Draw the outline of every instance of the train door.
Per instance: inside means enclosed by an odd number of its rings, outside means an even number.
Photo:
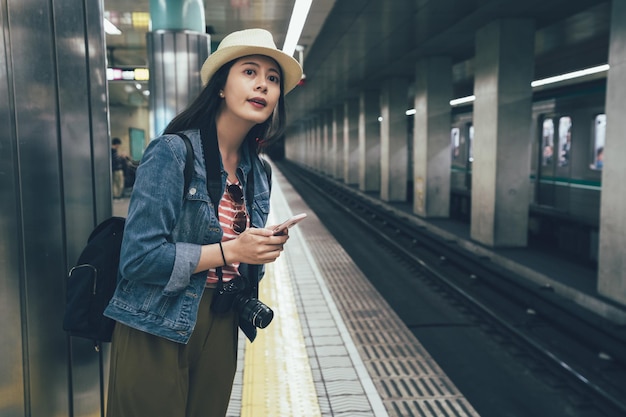
[[[451,158],[452,174],[453,180],[452,184],[453,188],[467,190],[471,190],[471,175],[473,156],[473,148],[472,150],[474,128],[471,123],[465,123],[451,129],[451,147],[452,153]]]
[[[604,148],[606,132],[606,114],[600,114],[595,117],[594,124],[594,128],[592,146],[593,144],[592,157],[592,162],[590,165],[590,169],[598,171],[603,169],[604,159]]]
[[[471,184],[473,153],[472,147],[474,130],[471,122],[467,122],[462,120],[457,120],[451,129],[451,188],[450,211],[450,217],[459,220],[469,222],[471,213]]]
[[[545,115],[542,120],[539,153],[538,176],[536,194],[537,204],[567,212],[569,204],[569,187],[571,180],[572,140],[572,118],[567,115]]]

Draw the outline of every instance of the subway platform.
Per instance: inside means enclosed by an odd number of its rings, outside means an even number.
[[[260,286],[260,299],[275,311],[274,321],[265,329],[260,330],[256,341],[250,344],[242,333],[239,340],[238,368],[228,413],[228,417],[274,416],[278,417],[335,416],[401,416],[405,415],[436,416],[478,416],[477,412],[373,287],[316,215],[306,204],[278,169],[274,166],[271,213],[267,224],[276,224],[296,213],[307,212],[308,218],[290,230],[290,238],[281,257],[266,267],[266,274]],[[411,214],[409,205],[393,204],[391,209],[463,248],[517,273],[522,277],[541,286],[549,285],[558,293],[578,306],[618,324],[626,321],[626,310],[598,296],[593,285],[594,272],[529,249],[489,249],[471,241],[467,226],[448,220],[423,220]],[[124,215],[126,199],[114,200],[114,214]],[[383,203],[371,196],[373,202]]]
[[[260,330],[258,338],[251,344],[241,335],[239,364],[228,416],[233,417],[269,416],[284,417],[326,416],[347,417],[419,415],[426,416],[478,416],[472,407],[368,281],[276,167],[273,176],[272,202],[269,224],[276,224],[293,214],[306,212],[309,217],[290,230],[290,238],[281,257],[274,263],[267,266],[267,272],[260,286],[260,299],[275,310],[274,320],[266,329]]]
[[[294,214],[306,212],[309,217],[290,230],[290,238],[277,261],[266,266],[266,274],[260,285],[259,299],[274,310],[274,319],[268,327],[259,331],[256,341],[250,343],[240,332],[238,366],[227,417],[378,417],[412,415],[428,417],[478,417],[476,411],[375,289],[313,212],[303,201],[279,170],[274,166],[271,210],[268,224],[277,224]],[[125,216],[128,199],[114,200],[114,214]]]

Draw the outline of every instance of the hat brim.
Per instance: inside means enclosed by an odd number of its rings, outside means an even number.
[[[209,56],[203,65],[201,71],[201,75],[202,85],[205,86],[218,69],[228,62],[245,56],[254,55],[262,55],[267,56],[275,60],[281,68],[284,88],[284,94],[286,94],[294,88],[299,82],[302,76],[302,68],[296,59],[277,49],[255,46],[236,45],[219,49]]]

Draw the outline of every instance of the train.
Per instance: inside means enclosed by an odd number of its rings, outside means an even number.
[[[533,91],[531,138],[532,144],[531,180],[528,235],[529,245],[561,254],[567,259],[597,267],[600,204],[606,123],[605,105],[606,91],[606,76],[598,79],[557,88]],[[453,108],[451,114],[451,184],[450,217],[468,223],[471,217],[471,186],[472,166],[475,157],[472,145],[480,137],[474,137],[471,104]]]

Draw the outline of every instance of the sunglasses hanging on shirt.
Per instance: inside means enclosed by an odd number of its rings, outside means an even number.
[[[247,216],[244,205],[243,192],[240,186],[236,184],[231,184],[227,186],[227,192],[235,207],[235,213],[232,226],[233,230],[236,234],[239,234],[246,230],[247,224]]]

